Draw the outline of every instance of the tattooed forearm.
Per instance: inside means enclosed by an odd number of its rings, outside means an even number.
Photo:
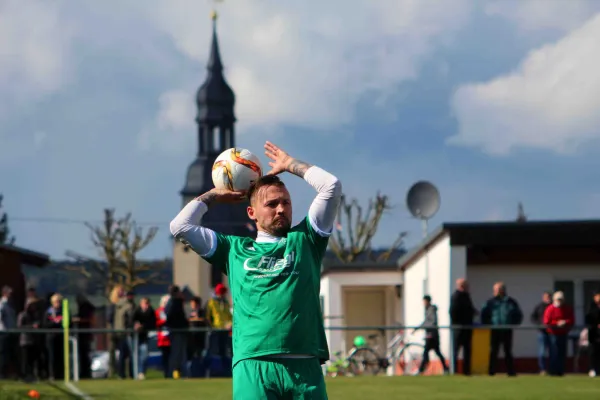
[[[216,198],[216,194],[212,192],[207,192],[196,198],[197,201],[201,201],[207,205],[208,206],[209,206],[213,203]]]
[[[287,171],[302,178],[303,178],[306,172],[312,165],[296,159],[292,159],[292,161],[288,164],[287,169]]]

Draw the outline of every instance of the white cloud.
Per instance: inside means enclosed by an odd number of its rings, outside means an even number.
[[[187,144],[193,136],[195,111],[193,98],[187,91],[181,90],[173,90],[162,94],[159,99],[159,112],[152,124],[149,125],[144,128],[138,138],[138,143],[142,149],[146,150],[160,145],[164,150],[171,152],[179,150]]]
[[[3,107],[8,103],[22,102],[40,98],[58,89],[64,81],[68,70],[67,54],[74,27],[60,19],[61,1],[50,2],[35,0],[28,1],[12,0],[4,0],[0,6],[0,52],[2,59],[0,66],[0,86],[2,90],[0,101]]]
[[[597,67],[600,62],[600,13],[557,42],[532,51],[523,61],[517,70],[505,76],[498,77],[488,82],[467,84],[458,88],[450,102],[458,122],[458,134],[448,139],[448,143],[479,148],[489,154],[504,155],[518,147],[536,148],[562,153],[571,153],[584,143],[600,137],[600,74]]]
[[[500,16],[508,19],[514,22],[521,31],[526,32],[530,32],[538,30],[551,29],[561,31],[568,31],[577,27],[581,24],[597,11],[600,11],[600,3],[596,0],[492,0],[487,3],[484,8],[486,14],[492,16]]]
[[[337,0],[324,3],[311,0],[293,3],[270,0],[256,2],[246,1],[223,3],[218,24],[221,48],[226,70],[226,76],[237,95],[236,113],[242,130],[255,126],[267,129],[275,125],[288,124],[321,128],[343,125],[353,120],[354,108],[363,94],[374,92],[383,97],[394,92],[399,83],[417,77],[421,63],[436,47],[446,45],[467,19],[472,4],[464,0],[445,2],[414,0]],[[143,9],[144,15],[171,38],[176,48],[183,54],[205,66],[211,34],[208,3],[181,0],[176,2],[157,1]],[[195,81],[186,82],[185,90],[191,95],[204,77],[203,73],[194,75]],[[160,138],[165,136],[158,128],[155,134]]]
[[[33,156],[34,150],[40,150],[46,135],[33,131],[15,130],[12,122],[21,115],[26,115],[33,105],[59,90],[67,80],[69,71],[69,47],[73,37],[74,25],[64,22],[60,16],[60,9],[63,3],[59,0],[52,2],[33,0],[29,1],[11,0],[3,0],[0,5],[0,163],[10,163],[23,157]]]

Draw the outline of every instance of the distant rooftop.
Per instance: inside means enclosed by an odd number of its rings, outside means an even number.
[[[600,246],[600,220],[558,220],[536,221],[527,220],[523,222],[513,221],[491,222],[472,222],[444,223],[428,235],[421,243],[414,247],[398,260],[398,267],[403,268],[409,264],[426,249],[433,246],[439,240],[445,236],[449,235],[451,245],[473,247],[585,247]]]

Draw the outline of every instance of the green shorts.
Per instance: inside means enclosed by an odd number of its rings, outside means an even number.
[[[327,400],[326,387],[320,361],[316,358],[269,358],[264,357],[243,360],[237,363],[233,370],[233,400],[282,400],[286,399],[295,400]]]

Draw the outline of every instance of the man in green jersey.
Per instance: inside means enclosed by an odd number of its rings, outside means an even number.
[[[270,159],[271,171],[260,179],[245,193],[213,189],[187,204],[170,224],[171,233],[212,264],[223,266],[228,278],[233,301],[233,396],[234,400],[285,399],[327,399],[326,391],[321,365],[329,356],[319,299],[321,263],[326,250],[342,195],[341,184],[337,178],[320,168],[295,159],[268,141],[265,145],[265,153]],[[220,234],[199,225],[201,218],[212,204],[238,202],[248,197],[250,204],[247,209],[249,218],[257,222],[257,239]],[[289,192],[277,175],[283,172],[288,172],[302,178],[318,192],[310,207],[308,214],[300,223],[292,227],[292,204]]]

